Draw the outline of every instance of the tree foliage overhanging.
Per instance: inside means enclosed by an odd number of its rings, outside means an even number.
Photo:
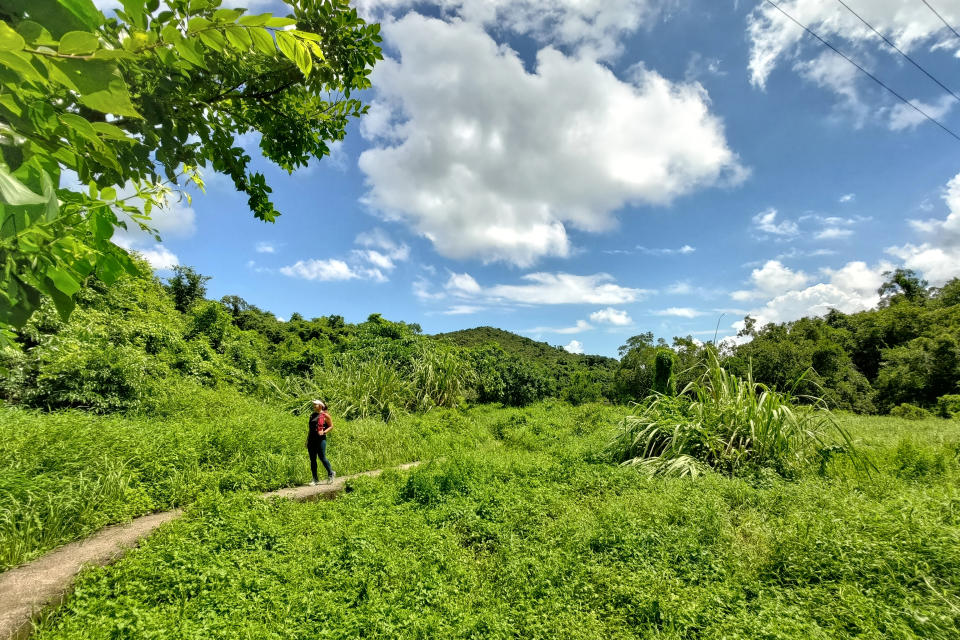
[[[250,169],[251,158],[236,141],[240,135],[259,131],[261,154],[289,172],[329,153],[329,143],[343,138],[348,121],[367,109],[352,93],[370,87],[369,75],[380,54],[379,24],[366,24],[346,0],[286,0],[293,13],[287,17],[248,14],[244,9],[221,8],[215,0],[122,0],[122,8],[108,19],[88,0],[9,0],[0,5],[0,342],[12,336],[10,329],[22,327],[44,298],[50,298],[64,320],[72,312],[78,292],[89,277],[109,284],[138,267],[125,251],[110,241],[116,227],[135,225],[150,231],[150,214],[188,179],[203,187],[200,169],[208,168],[228,176],[259,220],[274,221],[278,215],[263,175]]]

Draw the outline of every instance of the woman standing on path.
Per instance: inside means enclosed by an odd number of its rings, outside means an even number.
[[[320,400],[312,400],[313,410],[309,418],[308,427],[308,435],[306,444],[310,458],[311,470],[313,479],[311,485],[318,485],[318,477],[317,460],[318,456],[328,475],[328,483],[333,481],[336,475],[326,457],[326,434],[333,428],[332,421],[326,410],[326,404]]]

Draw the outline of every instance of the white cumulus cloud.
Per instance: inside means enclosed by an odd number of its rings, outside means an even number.
[[[361,277],[346,262],[336,259],[312,259],[308,260],[301,260],[292,265],[281,267],[280,272],[287,276],[316,281],[338,281],[354,279]]]
[[[780,236],[795,236],[799,232],[797,223],[789,220],[785,220],[777,222],[778,211],[771,207],[755,215],[752,220],[757,229],[762,233]]]
[[[522,275],[519,284],[496,284],[483,287],[470,273],[451,273],[441,291],[433,291],[426,279],[420,278],[414,284],[414,294],[423,301],[443,298],[448,295],[469,302],[479,302],[485,305],[505,305],[605,304],[610,305],[635,302],[655,292],[651,290],[627,287],[617,284],[611,275],[604,273],[588,275],[577,275],[560,272],[556,273],[539,272]]]
[[[666,309],[654,311],[654,315],[663,316],[669,316],[687,318],[695,318],[706,314],[706,312],[698,311],[688,307],[671,307]]]
[[[944,219],[912,220],[910,225],[925,236],[926,240],[918,244],[908,244],[888,248],[886,252],[900,259],[905,267],[921,272],[931,284],[938,286],[955,277],[960,277],[960,173],[948,182],[942,198],[948,207],[948,216]]]
[[[616,326],[629,326],[633,321],[626,311],[608,307],[607,308],[593,312],[590,316],[590,320],[599,324],[608,324]]]
[[[762,267],[755,269],[751,272],[750,281],[754,288],[749,290],[739,290],[731,293],[731,297],[735,300],[742,301],[773,296],[781,292],[802,287],[810,281],[811,277],[802,271],[794,271],[784,265],[778,260],[768,260]]]
[[[179,264],[178,257],[165,247],[159,244],[155,244],[149,247],[133,249],[137,252],[156,270],[168,270]]]
[[[584,349],[583,344],[577,340],[571,340],[568,344],[563,347],[567,352],[575,354],[584,354]]]
[[[575,334],[591,330],[595,328],[583,319],[576,321],[575,325],[566,327],[537,327],[524,331],[525,333],[534,334],[552,333],[555,334]]]
[[[736,183],[747,174],[727,143],[721,122],[711,111],[705,90],[698,83],[675,83],[638,64],[622,79],[590,57],[567,55],[549,46],[538,51],[532,72],[514,51],[498,43],[476,22],[446,22],[412,13],[384,26],[385,39],[399,54],[380,63],[373,75],[377,93],[364,132],[375,145],[360,155],[359,164],[367,179],[366,202],[388,219],[403,221],[432,242],[443,256],[530,265],[543,256],[569,256],[568,227],[597,233],[615,226],[614,212],[629,203],[660,205],[705,186]]]

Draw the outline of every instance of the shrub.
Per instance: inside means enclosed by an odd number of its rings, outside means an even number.
[[[753,381],[749,371],[745,380],[730,374],[721,366],[715,354],[710,352],[707,370],[699,379],[687,385],[677,397],[655,395],[638,405],[638,413],[625,419],[622,432],[608,445],[607,452],[614,461],[640,467],[654,475],[694,476],[709,468],[733,472],[746,468],[769,467],[782,474],[793,473],[813,459],[822,448],[835,444],[827,441],[829,433],[843,445],[847,452],[853,452],[850,437],[836,422],[820,399],[806,397],[817,409],[795,407],[795,398],[789,393],[779,393]]]
[[[937,399],[936,408],[936,415],[943,418],[960,418],[960,394],[949,394],[941,396]]]
[[[893,416],[909,420],[919,420],[932,417],[932,414],[927,410],[909,403],[903,403],[890,410],[890,415]]]

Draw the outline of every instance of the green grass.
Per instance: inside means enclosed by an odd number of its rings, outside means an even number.
[[[113,566],[84,572],[67,604],[41,622],[37,638],[572,638],[957,638],[960,631],[960,421],[840,417],[841,424],[877,468],[870,475],[852,473],[845,459],[810,465],[790,481],[766,470],[742,477],[708,472],[696,479],[652,477],[605,461],[603,450],[623,413],[616,408],[547,403],[521,410],[478,408],[460,415],[476,446],[448,452],[443,460],[407,473],[353,481],[350,491],[334,502],[264,501],[249,493],[206,493],[179,519]]]
[[[198,387],[189,389],[194,409],[151,416],[98,416],[80,411],[41,412],[0,407],[0,570],[19,564],[66,542],[83,537],[105,525],[148,513],[188,504],[209,491],[261,491],[304,483],[310,479],[305,445],[307,416],[295,417],[276,406],[247,398],[233,391],[215,391]],[[402,416],[386,425],[378,419],[342,421],[333,405],[335,431],[330,435],[328,455],[336,471],[343,475],[430,457],[464,448],[480,447],[493,438],[472,428],[472,424],[457,411],[439,410],[420,416]]]

